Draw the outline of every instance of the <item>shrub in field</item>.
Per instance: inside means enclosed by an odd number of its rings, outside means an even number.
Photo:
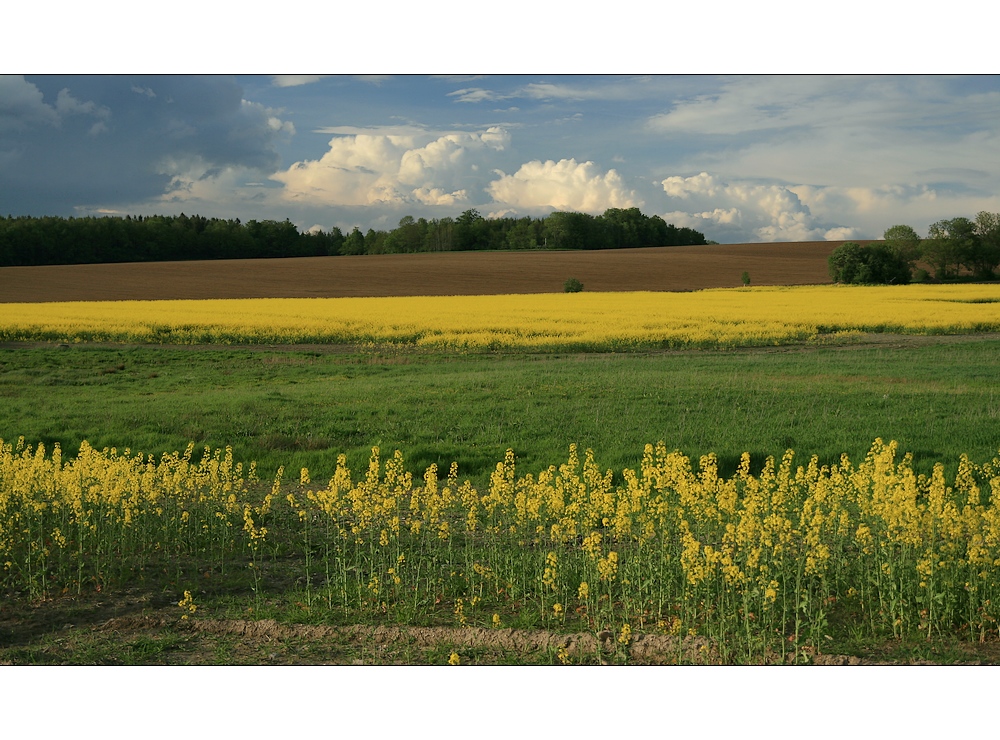
[[[564,292],[570,293],[581,292],[583,289],[583,285],[578,279],[574,278],[570,278],[565,281],[564,286]]]

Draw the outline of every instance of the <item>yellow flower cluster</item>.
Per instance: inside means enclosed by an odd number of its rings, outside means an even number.
[[[213,451],[206,448],[199,462],[193,462],[194,446],[190,444],[184,453],[163,454],[159,459],[113,448],[97,451],[84,441],[75,459],[65,461],[57,444],[49,457],[43,444],[34,448],[21,438],[16,444],[0,442],[0,560],[10,563],[6,573],[32,594],[45,594],[53,583],[80,590],[86,582],[99,586],[129,572],[136,561],[195,555],[220,565],[233,544],[241,517],[252,536],[267,533],[255,528],[243,501],[257,481],[255,466],[234,462],[231,448]]]
[[[424,297],[199,300],[0,304],[0,340],[99,341],[256,344],[316,342],[398,344],[458,348],[543,347],[553,348],[586,347],[620,348],[662,346],[748,346],[808,340],[832,334],[876,331],[902,333],[963,333],[1000,330],[1000,287],[989,285],[836,286],[832,285],[707,290],[684,293],[653,292]]]
[[[178,607],[188,612],[181,616],[182,620],[187,620],[189,616],[197,611],[197,606],[194,602],[194,599],[190,591],[186,590],[185,589],[182,600],[178,602]]]
[[[632,631],[630,626],[627,622],[622,628],[617,639],[619,643],[626,646],[629,645],[632,639]]]

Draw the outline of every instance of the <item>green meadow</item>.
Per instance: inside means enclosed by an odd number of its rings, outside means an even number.
[[[263,488],[282,465],[286,482],[261,533],[260,491],[252,491],[241,530],[239,515],[191,509],[198,524],[176,541],[146,513],[135,531],[94,522],[95,530],[53,529],[45,506],[12,513],[32,547],[14,547],[7,567],[12,590],[0,605],[0,663],[156,664],[371,663],[377,664],[642,662],[642,644],[669,645],[668,662],[822,661],[823,652],[843,660],[950,663],[1000,660],[986,636],[993,613],[963,613],[992,597],[942,585],[939,592],[948,606],[933,641],[921,610],[912,554],[891,544],[877,556],[907,574],[905,598],[882,582],[878,562],[856,557],[853,529],[838,540],[828,576],[806,580],[775,560],[775,581],[734,591],[718,578],[693,587],[676,574],[687,553],[674,530],[653,548],[611,535],[609,520],[589,536],[541,546],[546,534],[506,536],[498,529],[464,533],[459,520],[446,538],[413,530],[338,535],[321,515],[294,511],[301,467],[322,487],[343,453],[356,481],[363,477],[375,445],[385,462],[398,449],[417,482],[432,463],[443,477],[456,461],[460,477],[485,494],[497,464],[513,449],[519,477],[566,463],[570,445],[592,450],[600,470],[611,469],[616,487],[628,482],[623,469],[639,469],[645,444],[660,442],[692,459],[715,452],[723,480],[735,475],[742,452],[750,452],[752,475],[792,448],[800,466],[815,454],[821,465],[836,465],[845,452],[857,466],[878,438],[898,441],[900,454],[913,453],[913,472],[929,475],[939,461],[952,482],[963,452],[976,464],[992,460],[1000,447],[999,341],[988,336],[971,337],[868,337],[841,345],[609,354],[463,353],[318,347],[256,348],[66,345],[0,347],[0,436],[6,444],[60,445],[64,460],[76,456],[82,444],[148,454],[232,446],[234,461],[255,461]],[[168,538],[132,553],[119,539],[158,534]],[[59,560],[43,560],[61,537]],[[595,589],[589,602],[581,579]]]
[[[345,453],[352,471],[364,471],[373,445],[390,455],[398,448],[417,477],[433,462],[443,471],[457,461],[461,477],[483,487],[508,448],[514,450],[521,472],[535,472],[565,461],[570,443],[593,450],[599,466],[616,471],[639,465],[644,445],[661,441],[695,459],[711,451],[719,456],[721,476],[731,475],[745,450],[757,470],[768,454],[779,457],[788,449],[833,464],[846,452],[854,461],[863,457],[876,437],[897,440],[902,452],[913,452],[915,471],[927,473],[940,461],[952,475],[961,452],[978,461],[988,460],[1000,449],[1000,341],[954,338],[950,341],[791,349],[761,349],[621,354],[431,353],[415,351],[366,352],[87,346],[0,349],[0,439],[61,446],[64,456],[74,456],[81,442],[157,455],[195,443],[196,448],[232,446],[235,460],[257,461],[260,476],[307,467],[316,481],[332,475],[338,454]]]

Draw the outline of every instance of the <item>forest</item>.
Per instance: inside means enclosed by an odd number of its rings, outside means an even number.
[[[0,266],[261,258],[400,253],[467,250],[598,249],[695,245],[710,244],[698,230],[670,225],[657,215],[647,216],[637,208],[612,208],[597,216],[574,212],[554,212],[543,218],[513,217],[486,218],[472,208],[453,218],[429,219],[404,216],[396,228],[387,231],[355,228],[346,235],[341,229],[300,231],[291,221],[225,219],[183,215],[58,217],[0,216]]]

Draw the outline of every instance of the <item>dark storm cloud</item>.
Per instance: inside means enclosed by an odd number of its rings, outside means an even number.
[[[283,123],[265,107],[244,100],[241,86],[229,78],[182,76],[17,76],[0,79],[0,213],[72,215],[77,207],[140,201],[158,196],[169,190],[174,175],[208,176],[228,167],[247,167],[271,173],[281,164],[274,145]]]

